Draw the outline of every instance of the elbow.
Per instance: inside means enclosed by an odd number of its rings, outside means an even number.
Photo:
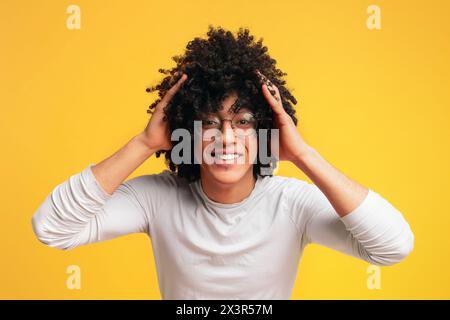
[[[48,243],[48,237],[45,230],[45,227],[41,219],[39,219],[39,215],[40,214],[36,213],[32,216],[32,222],[31,220],[32,228],[34,234],[38,240],[42,243],[47,245]]]
[[[409,228],[407,233],[406,231],[406,236],[402,238],[402,241],[398,241],[398,244],[394,245],[390,247],[389,253],[381,254],[375,254],[369,255],[370,261],[372,264],[380,266],[391,266],[399,263],[403,261],[410,255],[414,248],[414,235]]]
[[[390,264],[392,265],[396,264],[404,260],[410,255],[414,248],[414,235],[408,224],[408,226],[406,229],[405,235],[403,238],[403,240],[400,245],[396,247],[396,251],[397,253],[395,256],[394,261]]]
[[[38,211],[32,217],[31,221],[32,227],[34,234],[39,241],[43,244],[47,246],[66,251],[70,250],[72,247],[67,244],[67,241],[61,241],[52,236],[45,224],[42,218],[40,216]]]
[[[405,240],[405,245],[404,245],[399,249],[400,255],[399,253],[400,259],[400,261],[405,259],[406,257],[410,255],[414,248],[414,235],[410,229],[408,232],[408,238],[406,242]]]

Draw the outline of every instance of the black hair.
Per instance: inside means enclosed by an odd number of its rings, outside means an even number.
[[[153,87],[147,88],[147,92],[158,91],[159,98],[149,106],[147,112],[152,113],[154,109],[168,90],[176,83],[184,72],[188,77],[164,109],[164,118],[168,123],[170,133],[174,130],[179,128],[188,129],[193,135],[194,129],[194,120],[198,119],[201,114],[209,112],[216,112],[221,108],[222,102],[233,91],[237,93],[238,97],[231,109],[236,112],[242,107],[248,108],[255,114],[258,128],[273,129],[273,112],[270,106],[262,94],[262,83],[255,71],[258,70],[272,82],[279,90],[284,109],[297,126],[297,120],[293,106],[298,103],[285,86],[286,82],[283,78],[286,74],[276,67],[276,60],[269,56],[267,47],[263,45],[263,37],[255,42],[248,28],[240,28],[236,36],[231,32],[220,27],[214,28],[210,24],[206,39],[196,37],[187,44],[184,54],[173,56],[176,66],[171,69],[159,69],[159,72],[167,75],[160,83]],[[166,161],[170,170],[191,182],[200,178],[200,169],[199,164],[195,164],[193,156],[190,163],[175,164],[171,159],[171,150],[158,150],[156,156],[165,155]],[[253,167],[253,175],[261,174],[261,167],[270,167],[274,169],[278,163],[266,164],[261,164],[259,157]]]

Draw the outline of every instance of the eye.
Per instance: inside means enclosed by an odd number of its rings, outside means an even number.
[[[203,125],[206,126],[215,126],[219,123],[216,120],[212,119],[206,119],[202,120]]]

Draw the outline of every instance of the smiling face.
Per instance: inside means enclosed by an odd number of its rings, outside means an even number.
[[[239,182],[243,179],[251,179],[253,174],[253,166],[257,153],[257,138],[251,111],[246,108],[242,108],[236,113],[230,110],[237,97],[236,93],[231,93],[223,102],[223,108],[214,114],[202,116],[202,132],[203,136],[201,146],[202,162],[200,165],[200,172],[202,177],[223,184],[234,184]]]

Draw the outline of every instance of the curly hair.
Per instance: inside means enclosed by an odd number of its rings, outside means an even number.
[[[206,39],[196,37],[187,44],[184,54],[173,56],[176,66],[171,69],[159,69],[158,71],[166,76],[160,83],[154,86],[147,88],[146,92],[158,91],[159,98],[148,107],[147,113],[151,114],[169,89],[176,83],[183,73],[187,74],[188,78],[173,97],[164,110],[164,120],[167,121],[170,133],[179,128],[187,129],[192,135],[194,131],[194,120],[198,120],[200,115],[209,112],[216,112],[222,108],[222,102],[233,92],[237,92],[237,100],[231,107],[233,112],[237,112],[241,107],[249,108],[255,115],[258,128],[270,129],[274,128],[273,111],[262,93],[262,83],[255,71],[258,70],[269,79],[279,90],[282,99],[283,107],[297,126],[297,118],[292,104],[297,104],[296,100],[285,86],[286,82],[282,79],[286,74],[276,67],[276,61],[267,54],[268,48],[262,44],[262,37],[256,43],[248,28],[240,28],[236,36],[231,32],[225,30],[221,27],[215,28],[210,24]],[[171,159],[171,150],[160,150],[156,152],[156,158],[164,153],[168,167],[180,177],[184,178],[191,182],[200,178],[200,165],[194,162],[193,154],[190,164],[183,163],[175,164]],[[268,164],[262,164],[258,156],[253,167],[253,175],[262,175],[262,167],[269,167],[273,170],[277,165],[276,161]]]

